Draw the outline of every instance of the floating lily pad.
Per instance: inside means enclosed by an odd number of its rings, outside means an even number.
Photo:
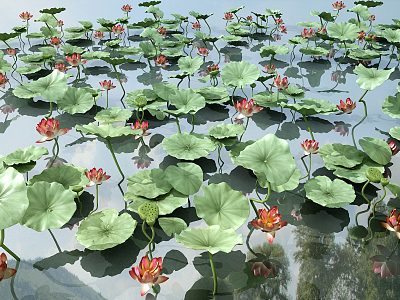
[[[320,99],[310,98],[308,99],[304,99],[300,102],[292,104],[283,104],[282,106],[285,108],[289,108],[298,112],[303,115],[308,116],[316,114],[321,114],[326,115],[334,113],[338,111],[336,105],[326,100]]]
[[[388,42],[393,43],[399,43],[400,41],[400,29],[393,30],[391,29],[385,29],[384,31],[383,29],[382,35]]]
[[[304,90],[293,85],[289,85],[287,89],[284,89],[281,91],[283,95],[287,96],[293,99],[303,99],[305,96],[305,92],[303,91]]]
[[[361,60],[370,61],[376,58],[378,58],[382,55],[379,53],[374,51],[366,50],[355,49],[355,50],[350,52],[348,55],[348,57],[356,60]]]
[[[336,143],[331,145],[327,144],[320,147],[318,153],[326,164],[330,164],[338,166],[342,166],[348,168],[352,168],[362,163],[364,157],[364,153],[353,146],[340,144],[341,143]]]
[[[256,65],[251,65],[245,61],[240,62],[232,62],[224,66],[225,67],[221,70],[225,73],[221,73],[221,77],[225,85],[232,85],[238,88],[243,88],[249,84],[250,84],[257,80],[261,73],[258,69]]]
[[[203,172],[201,168],[197,165],[193,163],[178,163],[177,166],[170,165],[165,171],[166,177],[169,182],[174,188],[181,193],[187,195],[192,195],[198,192],[203,181]]]
[[[355,67],[353,72],[358,75],[361,76],[357,79],[356,83],[357,82],[360,88],[365,89],[371,91],[382,84],[383,82],[387,80],[392,72],[394,72],[395,68],[393,68],[389,70],[378,70],[374,68],[367,68],[362,65],[364,64],[359,64],[359,65]]]
[[[170,101],[175,95],[178,90],[176,85],[171,83],[158,83],[152,85],[153,89],[153,90],[157,96],[167,101]]]
[[[22,83],[22,85],[17,86],[12,92],[16,97],[21,98],[28,99],[40,96],[40,93],[31,91],[29,88],[29,83]]]
[[[11,166],[15,165],[16,164],[23,164],[39,160],[43,155],[47,155],[49,153],[47,149],[43,147],[37,147],[31,146],[22,150],[18,149],[14,151],[6,156],[5,156],[3,160],[6,165]]]
[[[223,99],[226,101],[226,98],[229,97],[229,93],[225,87],[203,86],[205,87],[203,87],[194,89],[194,91],[202,95],[207,103],[214,103],[214,101],[217,101]]]
[[[400,93],[397,93],[396,97],[390,96],[387,97],[382,104],[382,108],[383,112],[387,114],[393,118],[400,118]]]
[[[331,181],[328,177],[324,176],[318,176],[306,181],[304,188],[306,192],[306,196],[313,201],[323,206],[334,208],[339,208],[347,205],[354,201],[356,197],[353,185],[348,184],[342,180],[338,179]]]
[[[178,61],[178,63],[179,67],[182,72],[186,72],[190,74],[194,74],[200,67],[203,63],[203,61],[201,58],[197,57],[192,58],[189,56],[185,56],[187,57],[181,57]]]
[[[211,127],[208,132],[209,132],[210,136],[211,136],[217,139],[222,139],[226,138],[235,137],[236,139],[237,135],[239,135],[243,134],[245,132],[245,128],[243,126],[234,124],[228,124],[222,123],[217,126],[211,126]]]
[[[167,217],[169,218],[158,218],[158,220],[159,224],[165,233],[169,236],[173,235],[174,234],[179,234],[188,227],[185,221],[179,218],[171,217]]]
[[[29,202],[27,195],[27,188],[22,174],[21,174],[13,168],[8,168],[0,174],[0,184],[1,188],[0,193],[0,230],[10,227],[16,224],[21,220],[24,215],[27,208],[28,208]]]
[[[64,95],[57,100],[57,104],[59,109],[68,113],[72,115],[76,113],[84,113],[91,109],[94,105],[94,101],[92,95],[85,89],[72,87],[68,87]]]
[[[271,189],[276,192],[280,193],[284,191],[294,190],[299,184],[300,178],[302,177],[301,175],[301,171],[297,168],[296,168],[289,180],[289,181],[281,185],[277,185],[273,183],[271,183]],[[261,187],[267,188],[268,187],[268,183],[264,174],[260,173],[256,173],[257,178],[259,183]]]
[[[309,28],[317,28],[321,27],[321,23],[315,22],[300,22],[296,23],[297,26]]]
[[[326,49],[321,47],[312,47],[308,46],[310,47],[303,47],[299,49],[300,52],[306,55],[315,56],[321,56],[325,55],[329,53],[329,50]]]
[[[197,250],[208,250],[212,255],[220,251],[227,253],[231,252],[234,246],[239,244],[243,244],[242,235],[237,235],[233,229],[224,230],[217,225],[213,225],[205,228],[188,228],[184,230],[178,235],[175,236],[176,241],[181,243],[187,248]]]
[[[175,106],[181,114],[188,114],[186,113],[194,114],[199,110],[205,107],[205,98],[191,89],[179,89],[181,90],[177,90],[176,94],[170,99],[171,104]]]
[[[305,39],[301,37],[294,37],[289,39],[288,38],[287,43],[293,45],[298,45],[302,44],[307,43],[307,39]]]
[[[16,72],[20,74],[30,74],[35,73],[42,69],[41,66],[33,65],[29,66],[23,66],[16,69]]]
[[[76,131],[80,131],[85,134],[89,134],[94,135],[101,137],[105,139],[111,139],[120,137],[125,136],[130,136],[139,135],[143,133],[143,129],[133,129],[129,126],[125,127],[125,126],[114,127],[113,125],[102,125],[96,126],[95,124],[91,123],[91,124],[80,126],[82,125],[76,125],[75,127]]]
[[[104,57],[109,57],[110,55],[110,53],[108,52],[98,51],[95,51],[91,52],[85,53],[81,55],[81,59],[92,60],[99,60],[103,58]]]
[[[271,94],[268,92],[261,92],[259,93],[254,95],[253,98],[254,102],[259,106],[266,107],[278,107],[282,105],[284,105],[288,102],[287,98],[284,94],[280,93],[275,93]]]
[[[128,109],[123,109],[123,110],[119,107],[111,107],[111,108],[103,110],[96,114],[97,115],[93,118],[97,121],[101,123],[112,124],[120,122],[123,122],[127,120],[132,116],[132,112]]]
[[[329,35],[340,40],[340,41],[351,40],[353,43],[359,35],[358,32],[359,30],[357,26],[353,24],[344,22],[337,22],[339,23],[334,23],[327,27],[327,31]]]
[[[390,136],[391,136],[396,139],[399,140],[400,140],[400,127],[392,127],[389,132]]]
[[[41,98],[48,100],[49,102],[53,102],[58,100],[63,97],[63,96],[67,90],[67,84],[65,74],[55,69],[52,73],[35,81],[29,83],[28,89],[35,93],[40,93]]]
[[[261,57],[267,57],[270,55],[284,55],[289,53],[290,51],[290,49],[288,47],[280,45],[271,45],[267,46],[264,46],[260,48],[261,53],[260,54]]]
[[[151,199],[155,198],[161,195],[167,194],[172,189],[172,185],[168,181],[166,177],[166,173],[161,169],[156,168],[151,170],[142,170],[131,176],[127,180],[127,192],[135,194],[136,196],[140,196],[145,197]]]
[[[233,35],[221,35],[219,38],[219,39],[227,42],[238,41],[242,40],[243,38],[244,37]]]
[[[177,49],[170,49],[168,50],[164,50],[160,53],[164,56],[169,57],[175,57],[182,56],[183,54],[183,52],[181,50]]]
[[[83,37],[83,34],[81,33],[74,33],[72,34],[66,34],[64,37],[64,39],[69,40],[79,39]]]
[[[35,184],[27,187],[27,193],[29,201],[29,205],[20,224],[26,226],[39,232],[49,229],[57,229],[61,227],[70,220],[76,210],[76,205],[74,199],[75,193],[65,188],[60,184],[56,182],[51,183],[47,182],[36,182]],[[50,168],[54,170],[59,168]]]
[[[137,47],[127,47],[123,48],[120,48],[118,51],[119,54],[122,55],[139,55],[143,54],[143,52],[141,48]]]
[[[81,223],[76,234],[77,241],[88,249],[93,250],[103,250],[111,248],[123,243],[132,235],[136,227],[137,223],[128,213],[124,213],[119,216],[118,210],[112,209],[106,209],[102,211],[89,216],[83,221]]]
[[[371,137],[364,137],[364,140],[360,138],[359,143],[361,147],[362,147],[364,151],[371,159],[379,164],[384,165],[385,165],[390,162],[392,153],[389,145],[384,141],[380,139]]]

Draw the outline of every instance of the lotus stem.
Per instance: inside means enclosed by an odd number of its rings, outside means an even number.
[[[234,94],[234,93],[237,87],[235,86],[234,90],[233,90],[231,99],[232,103],[233,106],[234,104],[234,100],[233,102]]]
[[[221,55],[219,50],[215,44],[215,42],[213,42],[213,44],[219,55],[219,59],[217,65],[219,64],[221,59]]]
[[[149,256],[151,261],[152,259],[152,253],[151,246],[153,242],[154,238],[154,230],[152,226],[151,225],[152,231],[152,237],[149,236],[146,231],[146,222],[147,221],[143,220],[142,227],[142,231],[145,236],[149,239],[149,245],[148,243],[149,251]]]
[[[107,144],[109,148],[115,163],[122,177],[121,182],[120,180],[119,184],[123,181],[125,177],[119,165],[114,152],[111,144],[109,140],[110,139],[106,139]]]
[[[118,81],[119,82],[121,87],[123,91],[124,92],[122,98],[121,96],[121,101],[125,109],[125,106],[123,102],[122,101],[122,100],[126,93],[121,81],[120,80],[118,73],[115,66],[113,65],[112,64],[115,73],[117,77]],[[107,103],[108,105],[108,102]]]
[[[364,185],[361,192],[362,195],[367,202],[368,204],[368,208],[365,210],[358,212],[355,216],[355,221],[357,227],[358,225],[358,215],[359,215],[368,211],[369,211],[371,204],[370,200],[366,197],[364,192],[366,187],[370,182],[370,180],[368,180]]]
[[[271,195],[271,185],[269,181],[267,181],[268,192],[267,197],[263,200],[258,200],[254,198],[249,198],[253,201],[258,203],[262,203],[262,204],[268,201]]]
[[[208,26],[209,30],[209,34],[211,35],[211,29],[207,21],[205,20],[207,19],[203,19],[207,26]]]
[[[176,122],[178,129],[179,133],[181,133],[181,129],[179,123],[178,117],[175,117]]]
[[[209,257],[210,263],[213,275],[214,287],[213,294],[214,296],[217,292],[217,279],[215,267],[212,254],[208,251],[207,250]]]
[[[301,180],[309,176],[310,175],[311,167],[311,152],[309,155],[309,166],[307,174],[299,179],[300,180]],[[303,160],[304,156],[301,158],[305,166],[306,166]]]
[[[13,297],[13,299],[18,300],[18,298],[15,293],[14,287],[14,283],[16,275],[16,274],[13,276],[12,276],[10,284],[10,290]],[[20,262],[18,259],[16,265],[15,270],[18,271],[20,263]]]
[[[52,114],[53,109],[53,105],[51,101],[50,102],[50,110],[49,114],[44,116],[46,119],[50,118]]]
[[[248,126],[249,120],[251,118],[247,117],[246,125],[245,126],[245,130],[241,136],[239,142],[241,142],[243,136]]]
[[[109,90],[106,90],[107,98],[107,102],[106,109],[108,109],[108,104],[109,94]]]
[[[59,252],[61,253],[62,251],[54,235],[50,229],[48,229],[49,232],[53,239],[53,240],[55,243],[57,247]]]
[[[2,229],[0,232],[0,247],[1,247],[11,255],[19,262],[20,260],[20,258],[12,251],[7,247],[4,245],[5,233],[5,229]]]
[[[96,211],[97,211],[98,207],[99,200],[98,193],[98,184],[96,184],[96,206],[94,210],[89,213],[89,215],[90,215]]]
[[[255,252],[253,250],[250,246],[249,241],[251,236],[254,231],[255,227],[254,229],[254,225],[250,230],[249,234],[247,236],[246,241],[246,245],[249,251],[255,256],[256,256]]]
[[[377,201],[374,203],[372,211],[373,213],[373,218],[375,218],[375,209],[376,205],[384,199],[386,195],[386,190],[385,186],[382,186],[383,188],[384,193],[382,197]]]
[[[315,140],[311,129],[307,119],[305,115],[302,115],[307,126],[310,134],[311,135],[311,139],[314,140]]]
[[[57,142],[58,137],[57,137],[53,140],[55,141],[56,149],[56,153],[49,168],[51,168],[57,157],[59,153],[59,149],[58,140]]]
[[[77,199],[80,205],[80,213],[82,217],[82,204],[79,197],[79,192],[76,192],[77,196]]]
[[[253,201],[254,200],[249,199],[251,205],[254,211],[257,218],[259,218],[259,215],[256,207]]]
[[[365,119],[367,116],[367,106],[365,101],[363,100],[362,100],[365,95],[368,91],[369,90],[365,90],[365,91],[361,97],[360,96],[359,102],[362,102],[364,105],[364,112],[365,114],[363,118],[352,128],[352,132],[351,133],[354,147],[357,149],[357,148],[354,136],[354,132],[355,128],[361,124]]]

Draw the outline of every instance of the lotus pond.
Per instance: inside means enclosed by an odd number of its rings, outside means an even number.
[[[400,201],[399,197],[400,97],[399,79],[400,19],[390,19],[396,1],[321,2],[312,8],[302,7],[301,19],[295,22],[295,6],[266,8],[261,0],[250,7],[236,5],[238,1],[197,3],[190,7],[157,0],[133,5],[122,3],[108,7],[110,16],[95,8],[88,18],[84,9],[72,16],[69,6],[31,10],[7,16],[11,21],[1,29],[0,74],[1,142],[0,161],[0,224],[1,236],[0,291],[2,299],[354,299],[398,299],[400,288],[397,277],[400,266]],[[12,10],[24,8],[15,4]]]

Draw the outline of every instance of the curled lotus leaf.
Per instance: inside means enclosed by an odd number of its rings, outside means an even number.
[[[305,93],[304,90],[293,85],[289,85],[288,88],[281,91],[283,95],[287,96],[294,99],[302,99],[305,97]]]
[[[384,141],[380,139],[371,137],[364,137],[364,139],[360,139],[359,142],[360,145],[366,154],[374,161],[379,164],[384,165],[385,165],[390,162],[392,154],[392,152],[389,145]]]
[[[29,66],[22,66],[15,70],[19,74],[30,74],[35,73],[42,69],[41,66],[33,65]]]
[[[284,55],[289,53],[290,51],[290,49],[288,47],[280,45],[271,45],[267,46],[264,46],[260,48],[261,53],[260,54],[261,57],[267,57],[270,55]]]
[[[383,112],[393,118],[400,118],[400,93],[397,93],[396,97],[392,96],[388,96],[387,99],[386,97],[382,104],[382,108]]]
[[[282,104],[283,108],[288,108],[296,111],[303,115],[308,116],[316,114],[322,114],[326,115],[334,113],[338,111],[336,105],[326,100],[320,99],[311,98],[307,99],[304,99],[300,102],[292,104]]]
[[[279,193],[286,191],[293,190],[298,187],[301,176],[301,171],[297,168],[296,168],[289,180],[289,181],[281,185],[277,185],[273,183],[269,184],[271,185],[271,189]],[[259,183],[261,187],[266,188],[268,187],[268,183],[264,174],[260,173],[256,173],[257,178]]]
[[[326,49],[321,47],[312,47],[308,46],[310,47],[303,47],[299,49],[300,52],[306,55],[315,56],[323,56],[329,53],[329,50]]]
[[[151,170],[142,170],[131,176],[127,180],[127,192],[133,193],[133,194],[151,199],[155,198],[161,195],[167,194],[172,189],[172,185],[167,180],[165,172],[161,169],[156,168]]]
[[[389,132],[390,136],[391,136],[396,139],[399,140],[400,140],[400,127],[392,127]]]
[[[16,150],[4,157],[4,160],[3,160],[5,164],[11,166],[17,164],[23,164],[39,160],[43,155],[47,155],[49,153],[47,149],[43,147],[38,147],[30,146],[26,148],[22,150],[23,149],[18,149]]]
[[[237,137],[237,135],[239,135],[243,134],[245,130],[243,126],[235,124],[228,124],[222,123],[217,126],[211,126],[211,127],[208,132],[209,132],[210,136],[211,136],[217,139],[222,139],[226,138]]]
[[[170,101],[175,95],[178,90],[176,85],[171,83],[158,83],[152,85],[153,89],[153,90],[157,96],[167,101]]]
[[[222,69],[223,73],[222,72],[221,77],[225,85],[233,85],[233,86],[241,89],[257,80],[261,73],[256,65],[252,65],[245,61],[240,62],[232,62],[228,64]]]
[[[180,69],[182,72],[186,72],[190,74],[194,74],[201,66],[203,64],[203,60],[201,58],[197,57],[192,58],[189,56],[185,56],[187,57],[181,57],[178,61],[178,65]]]
[[[67,90],[67,84],[65,74],[55,69],[52,73],[35,81],[30,82],[28,89],[35,93],[39,93],[42,98],[47,100],[50,102],[55,102],[63,97]]]
[[[181,89],[176,92],[176,94],[170,100],[171,104],[175,106],[178,110],[179,112],[184,114],[188,113],[193,114],[197,112],[199,110],[205,107],[205,98],[191,89]]]
[[[259,93],[254,95],[253,98],[254,102],[259,106],[266,107],[278,107],[283,105],[287,103],[288,101],[287,97],[284,94],[280,93],[275,93],[271,94],[268,92],[261,92]]]
[[[331,145],[328,144],[321,146],[318,153],[327,165],[328,164],[350,168],[352,168],[362,163],[364,158],[364,153],[353,146],[349,145],[343,145],[339,143],[335,143]]]
[[[387,80],[392,72],[394,72],[395,68],[394,68],[387,70],[378,70],[374,68],[366,68],[363,64],[359,64],[359,65],[355,67],[353,72],[358,75],[359,75],[359,77],[356,81],[358,84],[360,88],[365,89],[371,91],[382,84],[383,82]]]
[[[97,113],[95,117],[94,118],[95,120],[101,123],[112,124],[126,121],[127,120],[131,117],[133,113],[128,109],[122,109],[119,107],[111,107],[111,108],[103,110]]]

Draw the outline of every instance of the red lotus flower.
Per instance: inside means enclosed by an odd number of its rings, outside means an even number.
[[[66,67],[66,65],[62,63],[55,63],[55,69],[57,69],[61,72],[65,73],[66,71],[67,70],[73,68],[71,67]]]
[[[7,55],[9,55],[11,57],[16,55],[17,54],[15,49],[7,49]]]
[[[327,32],[325,28],[318,28],[316,32],[320,33],[321,34],[326,34]]]
[[[62,27],[64,24],[65,23],[61,20],[58,20],[57,23],[57,27]]]
[[[117,86],[114,86],[112,82],[110,81],[112,80],[106,81],[108,80],[103,80],[105,81],[99,82],[99,83],[103,89],[100,90],[103,91],[114,89]]]
[[[24,12],[19,15],[19,16],[22,20],[23,18],[23,22],[30,20],[33,16],[32,14],[31,16],[29,12]]]
[[[361,43],[363,43],[364,39],[365,41],[366,34],[363,30],[359,32],[356,32],[360,35],[357,37],[357,40]]]
[[[141,135],[135,136],[135,140],[139,139],[140,137],[147,136],[151,134],[150,132],[146,132],[148,128],[148,122],[144,121],[141,124],[139,120],[138,120],[134,123],[136,124],[131,124],[132,129],[142,129],[143,131],[143,133]]]
[[[121,9],[123,12],[127,14],[128,13],[132,11],[132,7],[131,6],[127,4],[128,5],[123,5]]]
[[[150,262],[146,254],[141,260],[139,266],[135,265],[136,266],[129,271],[130,276],[135,280],[142,283],[141,290],[141,296],[144,296],[151,288],[153,284],[159,284],[164,282],[168,280],[169,278],[160,274],[163,268],[162,263],[162,257],[154,258]]]
[[[276,231],[283,227],[287,225],[287,222],[281,220],[282,215],[278,213],[278,208],[279,207],[275,206],[268,210],[268,211],[264,208],[259,210],[258,212],[261,219],[255,220],[254,219],[251,223],[255,228],[260,229],[266,232],[267,238],[270,243],[272,243],[274,239],[275,235],[275,231]]]
[[[111,30],[114,33],[115,37],[116,37],[124,31],[126,30],[120,25],[116,25],[118,26],[113,26]]]
[[[282,21],[284,20],[280,18],[276,18],[278,19],[275,19],[275,24],[277,25],[286,24]]]
[[[248,16],[246,17],[247,21],[252,21],[253,19],[253,17],[252,16]]]
[[[369,22],[375,21],[376,16],[372,14],[371,15],[368,20],[371,21]]]
[[[218,71],[219,73],[219,69],[218,65],[213,64],[213,65],[208,66],[208,70],[207,68],[206,72],[211,73],[209,72]]]
[[[1,106],[0,109],[1,110],[3,114],[7,114],[12,113],[15,111],[14,106],[13,104],[5,104]]]
[[[1,73],[0,74],[0,87],[4,89],[5,89],[5,87],[6,83],[10,80],[5,78],[7,77]]]
[[[308,30],[305,28],[301,33],[302,37],[305,38],[310,38],[315,37],[314,33],[316,32],[311,28]]]
[[[273,65],[269,66],[271,65],[266,65],[265,68],[266,69],[262,71],[265,73],[270,74],[274,74],[276,73],[275,68],[275,66]]]
[[[155,61],[155,65],[159,65],[163,67],[164,68],[166,68],[166,64],[168,61],[165,56],[164,57],[161,53],[154,61]]]
[[[386,221],[386,224],[385,222],[381,222],[382,226],[391,231],[397,232],[396,233],[397,236],[400,240],[400,214],[398,214],[396,209],[393,209],[391,213],[390,217],[385,217]]]
[[[254,262],[254,263],[251,270],[254,271],[254,275],[260,275],[265,277],[266,279],[271,273],[274,277],[276,275],[275,266],[276,265],[281,265],[281,263],[275,260],[271,259],[260,253],[255,253],[256,257],[256,258],[249,260],[249,262]]]
[[[285,89],[287,89],[289,85],[287,77],[285,77],[282,79],[280,78],[280,74],[279,76],[274,78],[274,83],[269,85],[276,87],[280,90]]]
[[[106,175],[106,172],[103,173],[102,167],[101,169],[96,170],[96,168],[94,168],[90,170],[85,172],[86,177],[90,180],[90,183],[85,186],[89,187],[95,185],[100,185],[104,182],[103,181],[107,180],[111,177],[110,175]]]
[[[344,101],[340,100],[340,104],[335,106],[340,110],[342,111],[336,114],[339,115],[346,113],[347,114],[351,114],[356,107],[356,102],[352,103],[354,102],[349,98],[347,98],[346,100],[346,104]]]
[[[281,24],[278,28],[278,31],[282,33],[287,34],[287,27],[286,27],[282,25]]]
[[[100,39],[103,39],[104,37],[104,36],[103,32],[99,31],[97,31],[96,33],[95,31],[94,38]]]
[[[78,67],[76,66],[82,65],[88,62],[88,60],[81,60],[81,55],[79,54],[72,54],[72,56],[66,56],[65,58],[68,63],[73,67]]]
[[[320,144],[314,140],[310,140],[306,139],[302,144],[301,142],[301,147],[302,147],[304,151],[304,155],[314,154],[318,153],[317,150],[319,149],[318,145]]]
[[[373,268],[375,273],[381,273],[381,277],[383,278],[387,278],[391,275],[396,276],[398,276],[398,271],[397,264],[400,264],[400,256],[397,255],[393,253],[388,249],[385,247],[381,245],[377,245],[378,250],[380,251],[381,255],[376,255],[370,258],[370,260],[374,261],[372,268]]]
[[[201,26],[199,22],[193,22],[192,25],[192,29],[199,30],[200,30]]]
[[[231,22],[234,18],[232,13],[226,13],[224,18],[223,19],[227,21]]]
[[[245,97],[242,101],[235,103],[234,104],[234,105],[236,109],[240,114],[235,118],[236,120],[241,119],[245,117],[250,118],[248,117],[252,117],[254,113],[257,113],[263,109],[263,107],[257,107],[257,104],[255,104],[252,98],[249,102]]]
[[[338,1],[333,4],[331,5],[334,7],[334,11],[338,11],[346,7],[342,1],[338,2]]]
[[[60,130],[59,121],[59,120],[55,121],[55,119],[53,118],[46,119],[44,118],[37,124],[36,129],[40,135],[41,133],[41,135],[45,137],[35,142],[37,143],[41,143],[46,141],[50,141],[57,137],[57,136],[61,136],[65,134],[70,130],[66,128]]]
[[[50,43],[48,43],[52,46],[56,46],[58,48],[60,47],[61,41],[58,37],[54,37],[50,39]]]
[[[165,29],[167,28],[162,27],[158,29],[157,32],[164,37],[166,37],[167,30]]]
[[[3,279],[7,279],[11,277],[17,272],[15,269],[11,268],[7,268],[7,257],[5,253],[2,253],[0,256],[0,284]]]
[[[199,48],[199,52],[197,54],[205,57],[208,56],[209,52],[207,48],[203,47],[201,48]]]
[[[400,150],[400,149],[397,149],[397,146],[396,146],[394,141],[392,141],[388,143],[389,147],[390,147],[392,152],[392,156],[396,155]]]

